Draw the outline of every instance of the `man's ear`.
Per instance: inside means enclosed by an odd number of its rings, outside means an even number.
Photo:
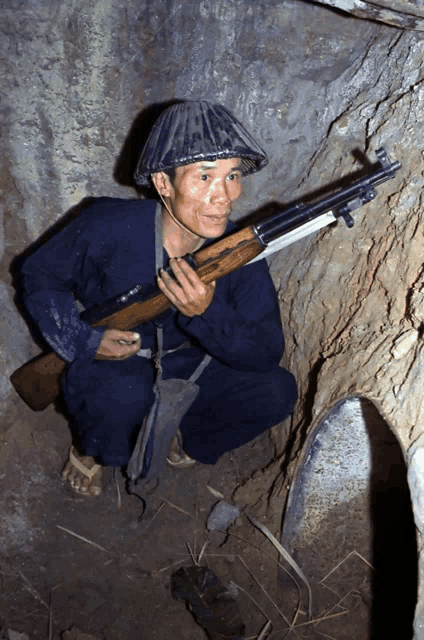
[[[170,182],[169,177],[166,173],[162,172],[157,172],[159,173],[152,174],[152,180],[155,187],[158,192],[158,194],[164,197],[171,195],[170,190]]]

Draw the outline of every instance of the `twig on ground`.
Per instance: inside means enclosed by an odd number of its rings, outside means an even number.
[[[186,545],[189,551],[191,559],[192,559],[193,564],[198,565],[197,561],[196,560],[195,556],[188,542],[186,542]]]
[[[158,496],[151,496],[157,498],[161,500],[173,508],[188,516],[194,520],[196,520],[196,518],[191,514],[180,507],[179,507],[168,500],[162,497]]]
[[[294,628],[296,625],[296,621],[298,616],[301,609],[300,604],[300,602],[299,602],[293,617],[293,619],[291,624]]]
[[[44,606],[49,610],[49,606],[42,598],[37,591],[19,568],[16,567],[16,569],[23,580],[24,581],[26,590],[36,599]]]
[[[291,574],[289,570],[276,559],[271,556],[268,552],[255,544],[249,540],[232,532],[229,529],[227,532],[229,535],[239,539],[248,544],[265,555],[270,559],[289,575],[290,578],[292,579],[296,586],[300,597],[301,594],[300,587],[294,575]]]
[[[151,576],[154,577],[160,573],[164,572],[165,571],[186,561],[186,553],[182,559],[164,567],[156,571],[152,571]]]
[[[240,486],[241,482],[239,467],[234,458],[231,452],[229,452],[229,458],[234,468],[236,476],[237,486]]]
[[[103,566],[107,566],[111,564],[111,563],[115,561],[114,560],[113,558],[108,560],[103,564]]]
[[[40,615],[45,616],[45,614],[44,610],[38,609],[36,609],[34,610],[24,614],[21,614],[20,617],[22,619],[27,618],[33,615]]]
[[[291,624],[284,614],[278,606],[267,592],[263,586],[249,568],[241,556],[237,555],[240,561],[254,580],[278,612],[281,617],[286,623],[288,625],[289,629],[294,631],[296,637],[298,637]]]
[[[207,538],[204,543],[202,548],[198,557],[197,563],[200,565],[201,560],[206,549],[209,543],[209,541]]]
[[[210,492],[213,496],[219,499],[224,499],[224,495],[209,485],[207,484],[206,483],[206,487]]]
[[[259,637],[258,635],[246,637],[245,640],[265,640],[265,638],[269,638],[271,633],[270,629],[271,625],[272,627],[270,619],[265,624],[265,625],[261,631]]]
[[[266,613],[257,602],[244,588],[237,584],[233,581],[230,580],[230,584],[234,585],[234,586],[245,594],[255,605],[263,615],[265,619],[269,622],[270,622],[268,615]]]
[[[351,557],[349,556],[355,555],[358,557],[374,571],[375,570],[373,566],[358,552],[355,550],[353,550],[334,567],[331,570],[320,582],[321,584],[335,571],[346,561]]]
[[[49,640],[52,640],[53,624],[54,619],[53,618],[52,594],[54,590],[63,584],[64,583],[60,583],[54,587],[50,590],[49,599],[49,615],[48,620],[49,636]]]
[[[122,504],[121,496],[118,479],[117,480],[116,467],[114,467],[113,473],[115,481],[117,493],[117,508],[118,510],[121,508]]]
[[[329,635],[322,632],[318,630],[316,630],[318,633],[329,640],[337,640],[337,638],[332,637],[334,636],[329,636]]]
[[[327,610],[323,616],[314,622],[319,622],[329,618],[330,617],[335,617],[340,615],[344,615],[345,613],[349,613],[349,609],[347,609],[343,604],[343,607],[341,603],[352,594],[357,590],[353,588],[342,597],[333,605]],[[330,613],[337,607],[342,608],[342,611],[335,614]],[[329,589],[334,595],[339,596],[333,590]]]
[[[350,612],[346,610],[332,615],[321,618],[314,619],[310,621],[296,625],[295,629],[299,629],[299,628],[316,624],[318,622],[323,621],[327,619],[338,617],[342,615],[345,615]],[[271,631],[269,637],[270,638],[282,633],[286,632],[285,638],[287,638],[293,629],[282,628],[280,629],[274,629],[274,631]],[[260,639],[247,638],[245,640],[258,640]],[[315,630],[323,636],[323,632],[319,631],[319,629]],[[325,637],[331,638],[331,636],[327,636]],[[336,638],[331,640],[337,640]]]
[[[280,632],[289,631],[289,633],[294,629],[298,629],[309,626],[313,625],[315,628],[315,625],[321,622],[348,614],[350,612],[347,608],[337,613],[331,614],[326,614],[317,618],[312,619],[308,621],[294,625],[293,629],[275,629],[272,633],[271,631],[270,637]],[[337,606],[341,607],[340,602],[354,592],[354,590],[351,590],[342,598],[336,603],[332,606],[330,610]],[[331,640],[338,640],[326,635],[321,631],[319,629],[315,629],[316,632],[323,635]]]
[[[292,557],[282,545],[278,541],[269,529],[252,516],[246,514],[248,518],[252,523],[255,526],[268,538],[284,558],[292,567],[303,581],[308,591],[308,610],[309,618],[312,619],[312,591],[308,581],[304,573]]]
[[[107,553],[112,553],[105,548],[98,544],[94,542],[93,542],[86,538],[66,528],[59,525],[56,525],[56,527],[79,539],[103,551]]]
[[[257,639],[258,640],[265,640],[266,637],[272,625],[270,620],[268,620]]]
[[[348,614],[350,611],[346,609],[346,610],[338,612],[338,613],[327,615],[317,618],[311,620],[303,623],[300,623],[296,625],[296,629],[307,626],[314,625],[321,622]]]
[[[141,528],[142,533],[144,534],[147,529],[152,523],[156,517],[165,505],[165,502],[162,501],[159,507],[152,517],[146,524],[145,526]]]

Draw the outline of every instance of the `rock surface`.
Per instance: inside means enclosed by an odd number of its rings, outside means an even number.
[[[384,23],[405,29],[411,30],[424,31],[424,11],[422,5],[412,0],[379,0],[372,2],[365,0],[318,0],[323,4],[349,13],[360,18],[380,21]]]

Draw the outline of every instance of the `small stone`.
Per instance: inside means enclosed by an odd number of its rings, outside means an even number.
[[[419,334],[417,330],[411,329],[402,334],[395,340],[394,345],[392,349],[392,355],[394,359],[399,359],[406,355],[414,345],[417,342]]]
[[[214,507],[207,521],[207,529],[210,531],[218,530],[222,531],[226,531],[231,524],[240,516],[240,508],[224,501],[219,501]]]
[[[8,632],[9,640],[29,640],[29,636],[28,635],[24,633],[20,633],[9,629]]]

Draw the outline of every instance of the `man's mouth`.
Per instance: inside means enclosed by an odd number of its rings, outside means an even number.
[[[205,215],[206,218],[214,222],[218,222],[216,223],[227,221],[229,217],[229,214],[217,215],[212,215],[208,214],[210,215]]]

